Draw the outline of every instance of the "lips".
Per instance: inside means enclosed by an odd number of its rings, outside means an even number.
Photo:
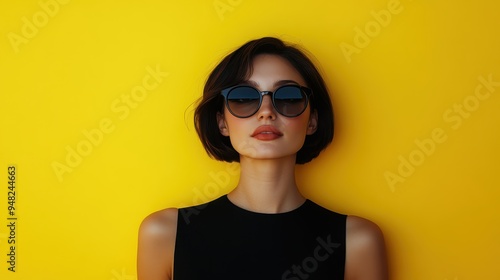
[[[276,139],[282,136],[283,135],[278,129],[273,126],[269,125],[262,125],[257,128],[251,135],[251,137],[253,137],[257,139],[267,141]]]

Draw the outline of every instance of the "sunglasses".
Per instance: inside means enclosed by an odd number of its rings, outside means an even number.
[[[226,106],[231,114],[239,118],[246,118],[252,116],[260,109],[264,95],[270,95],[273,106],[278,113],[286,117],[296,117],[303,113],[307,107],[309,100],[308,96],[312,94],[312,90],[304,86],[289,84],[277,88],[274,92],[268,91],[261,91],[249,85],[238,85],[222,90],[221,93],[224,97]]]

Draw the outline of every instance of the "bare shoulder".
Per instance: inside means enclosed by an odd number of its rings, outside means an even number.
[[[177,225],[178,210],[174,208],[168,208],[153,213],[147,216],[142,222],[139,229],[137,260],[137,271],[139,280],[147,280],[172,279],[173,263]]]
[[[172,234],[175,236],[177,224],[178,209],[174,208],[168,208],[153,213],[147,216],[142,222],[139,229],[139,233],[140,237],[155,238],[163,238],[171,236]]]
[[[373,222],[367,219],[361,217],[355,216],[348,216],[346,224],[347,229],[348,237],[353,238],[359,242],[383,242],[383,235],[381,230],[379,226]]]
[[[387,270],[387,261],[385,243],[383,234],[379,226],[371,221],[361,217],[355,216],[348,216],[346,224],[346,279],[373,280],[384,280],[388,279]]]

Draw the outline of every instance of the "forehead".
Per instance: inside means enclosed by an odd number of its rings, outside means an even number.
[[[253,70],[250,74],[248,80],[262,87],[266,87],[274,84],[279,81],[286,80],[296,81],[295,82],[301,85],[306,85],[304,79],[293,65],[287,60],[280,56],[271,54],[260,54],[254,57],[252,65],[253,65]]]

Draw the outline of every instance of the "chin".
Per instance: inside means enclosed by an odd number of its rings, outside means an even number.
[[[257,160],[283,160],[290,159],[294,161],[296,157],[296,153],[288,154],[290,153],[276,153],[274,150],[273,152],[267,153],[261,152],[251,155],[241,155],[242,157],[246,157],[250,159]]]

